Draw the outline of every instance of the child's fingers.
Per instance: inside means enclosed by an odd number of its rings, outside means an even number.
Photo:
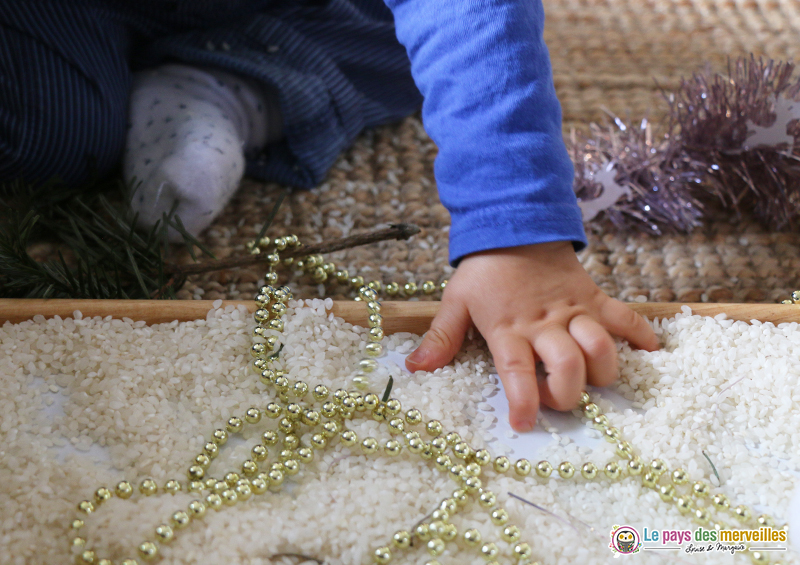
[[[600,310],[599,321],[609,332],[626,340],[635,347],[649,351],[656,351],[659,347],[658,340],[653,330],[644,318],[633,311],[620,301],[613,299],[607,299]]]
[[[539,402],[539,394],[536,380],[534,352],[528,340],[519,336],[506,333],[487,338],[487,343],[494,359],[495,367],[502,382],[509,405],[509,422],[516,431],[530,431],[535,425]]]
[[[571,320],[568,327],[569,332],[583,352],[585,361],[587,383],[596,386],[608,386],[618,378],[618,365],[617,350],[614,342],[610,335],[599,323],[589,316],[585,315],[578,315]]]
[[[440,309],[432,322],[429,330],[425,335],[419,347],[406,358],[406,367],[412,372],[417,370],[430,371],[443,367],[452,360],[460,348],[467,330],[471,322],[469,314],[464,305],[456,301],[443,301]]]
[[[551,325],[543,329],[536,337],[533,343],[536,354],[541,358],[548,373],[547,379],[538,384],[542,402],[548,406],[557,410],[568,410],[573,408],[577,405],[586,383],[586,371],[583,353],[572,337],[562,325]]]

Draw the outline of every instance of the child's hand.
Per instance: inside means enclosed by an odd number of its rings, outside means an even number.
[[[659,348],[656,336],[645,320],[622,303],[607,296],[597,287],[578,261],[570,242],[553,242],[477,253],[464,258],[446,287],[441,307],[422,343],[406,360],[409,370],[434,370],[450,362],[459,349],[471,320],[487,341],[509,402],[511,426],[516,430],[527,431],[535,425],[539,401],[559,411],[575,408],[586,385],[606,386],[618,378],[617,349],[609,333],[622,337],[637,347],[651,351]],[[537,384],[535,365],[537,358],[543,361],[549,374],[547,379]]]

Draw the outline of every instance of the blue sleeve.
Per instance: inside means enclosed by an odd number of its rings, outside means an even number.
[[[573,189],[573,168],[562,137],[561,109],[555,93],[548,51],[543,39],[544,11],[540,0],[385,0],[394,15],[397,37],[407,50],[415,82],[424,96],[423,121],[427,132],[440,149],[434,167],[441,201],[451,213],[450,259],[453,264],[467,254],[483,250],[554,241],[572,241],[578,250],[587,244],[581,216]]]

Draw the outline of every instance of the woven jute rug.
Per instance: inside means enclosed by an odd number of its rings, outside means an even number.
[[[647,117],[656,124],[666,110],[661,91],[677,88],[681,77],[706,69],[724,72],[728,59],[751,54],[790,61],[800,53],[800,3],[792,0],[545,0],[546,38],[552,58],[556,88],[563,108],[565,134],[603,120],[607,112],[635,120]],[[377,226],[402,221],[418,224],[423,231],[408,242],[388,242],[334,254],[333,261],[370,279],[439,282],[453,271],[447,264],[449,215],[438,199],[433,170],[436,147],[427,136],[417,115],[402,122],[365,132],[351,149],[342,155],[323,185],[311,191],[293,193],[283,206],[269,234],[295,233],[308,243],[369,230]],[[602,225],[589,227],[590,245],[579,257],[603,291],[619,299],[660,301],[775,302],[800,286],[800,234],[774,233],[745,218],[720,217],[689,235],[650,236],[622,234]],[[244,243],[256,234],[282,188],[245,181],[238,195],[203,238],[219,258],[244,251]],[[262,267],[196,276],[179,293],[180,298],[251,298],[263,273]],[[305,297],[317,296],[322,289],[299,278],[291,284]],[[326,293],[341,296],[331,284]]]

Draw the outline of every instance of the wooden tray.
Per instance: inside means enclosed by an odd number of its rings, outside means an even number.
[[[150,324],[169,322],[175,320],[186,321],[204,318],[212,306],[213,300],[199,300],[172,301],[166,300],[120,300],[0,299],[0,325],[7,321],[14,323],[30,319],[36,315],[70,317],[75,310],[80,310],[85,317],[108,316],[145,321]],[[725,312],[730,319],[746,321],[756,320],[778,324],[784,322],[800,322],[800,305],[766,304],[740,304],[694,303],[688,305],[695,314],[712,316]],[[384,329],[387,333],[406,332],[421,334],[427,330],[441,303],[430,301],[422,302],[388,301],[382,303],[382,314],[384,318]],[[368,321],[364,304],[350,301],[335,301],[331,312],[351,323],[366,326]],[[681,311],[681,303],[629,303],[632,309],[649,318],[660,317],[670,317]],[[254,301],[222,301],[223,305],[243,305],[252,312],[255,308]]]

